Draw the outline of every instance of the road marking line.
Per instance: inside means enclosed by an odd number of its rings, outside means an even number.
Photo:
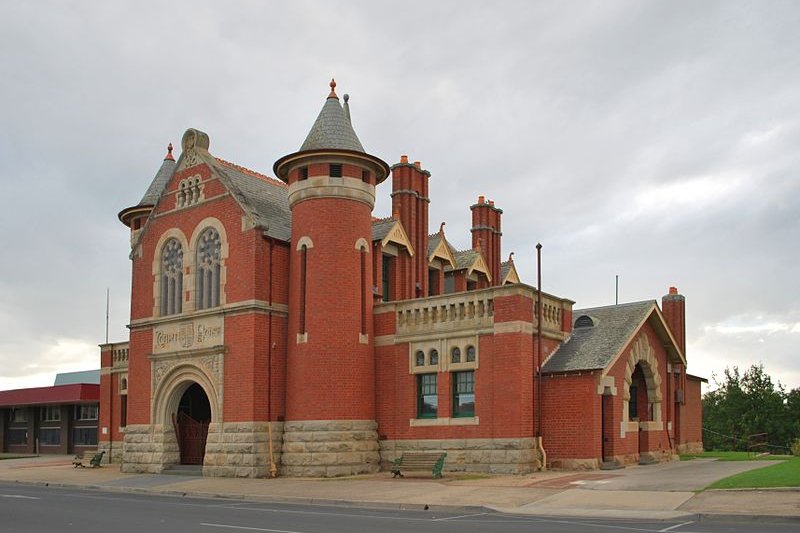
[[[692,522],[694,521],[687,521],[687,522],[679,524],[674,525],[663,529],[659,530],[659,533],[664,533],[683,526],[694,523]]]
[[[466,518],[470,517],[486,515],[487,513],[485,512],[481,512],[483,513],[478,513],[461,515],[457,516],[434,519],[433,521],[441,521],[454,520],[462,518]]]
[[[224,524],[200,523],[199,526],[233,529],[255,531],[259,531],[277,533],[303,533],[303,532],[284,530],[271,529],[252,527],[240,526]]]
[[[0,497],[8,498],[27,499],[38,500],[42,498],[20,495],[6,494],[2,494]]]

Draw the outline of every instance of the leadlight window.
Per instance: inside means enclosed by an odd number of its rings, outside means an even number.
[[[451,362],[454,363],[460,363],[461,361],[461,351],[459,347],[454,347],[451,352]]]
[[[206,309],[219,306],[220,302],[221,242],[218,231],[214,228],[207,228],[201,234],[197,243],[196,278],[196,309]]]
[[[171,238],[165,244],[162,251],[161,266],[161,296],[160,307],[162,316],[176,314],[182,312],[183,255],[182,247],[180,243],[177,239]]]
[[[475,392],[474,371],[467,371],[465,372],[457,372],[453,374],[453,417],[475,417]]]
[[[428,374],[417,374],[417,390],[418,394],[417,409],[417,418],[436,418],[438,411],[438,401],[437,374],[432,373]]]
[[[474,346],[468,346],[466,352],[466,362],[475,362],[476,358],[476,351]]]
[[[417,351],[415,355],[415,366],[424,366],[425,364],[425,356],[423,351]]]
[[[438,359],[439,355],[437,350],[433,348],[430,352],[429,359],[429,364],[432,365],[438,365]]]

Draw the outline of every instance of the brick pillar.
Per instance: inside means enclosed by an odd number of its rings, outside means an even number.
[[[472,245],[474,249],[480,248],[489,267],[492,285],[498,285],[502,284],[501,273],[501,220],[502,210],[494,206],[494,201],[486,200],[484,196],[480,196],[477,203],[470,207],[472,215]]]
[[[400,162],[392,166],[392,212],[397,213],[407,233],[414,250],[410,280],[412,291],[412,297],[425,297],[428,293],[427,257],[428,235],[428,206],[430,202],[428,188],[430,172],[422,169],[419,160],[410,165],[407,156],[403,155]]]
[[[685,297],[678,293],[677,287],[669,287],[669,293],[662,298],[662,310],[666,321],[682,353],[686,356],[685,333]]]

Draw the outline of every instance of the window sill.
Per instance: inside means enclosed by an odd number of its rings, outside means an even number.
[[[477,417],[465,417],[451,418],[447,417],[437,418],[413,418],[409,420],[409,427],[442,426],[456,426],[479,425],[479,418]]]

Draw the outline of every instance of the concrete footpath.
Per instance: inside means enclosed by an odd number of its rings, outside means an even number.
[[[405,509],[435,508],[486,508],[510,514],[548,516],[652,519],[666,520],[704,516],[800,520],[800,490],[697,491],[696,480],[719,479],[740,471],[768,466],[769,462],[722,462],[711,460],[700,460],[631,467],[609,472],[571,472],[552,471],[516,476],[489,476],[473,474],[446,474],[444,479],[436,480],[424,475],[393,479],[388,471],[372,475],[330,479],[300,479],[296,478],[246,479],[191,477],[157,474],[123,474],[115,464],[93,469],[72,468],[72,456],[43,456],[34,458],[0,460],[0,482],[204,497],[215,497],[274,502],[368,506]]]

